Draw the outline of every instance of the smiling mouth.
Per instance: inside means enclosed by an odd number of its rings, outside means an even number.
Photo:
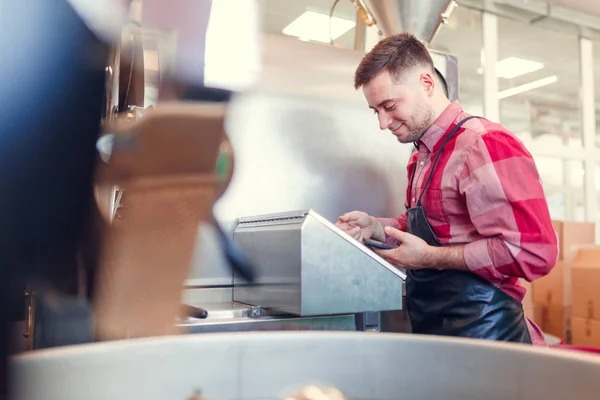
[[[403,127],[402,126],[405,124],[403,124],[399,125],[399,126],[392,129],[390,129],[393,134],[396,134],[399,129]]]

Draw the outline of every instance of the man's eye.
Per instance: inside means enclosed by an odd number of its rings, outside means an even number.
[[[385,107],[383,108],[387,111],[392,111],[397,107],[394,105],[392,106]]]

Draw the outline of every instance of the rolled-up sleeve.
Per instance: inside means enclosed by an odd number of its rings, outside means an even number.
[[[508,133],[500,132],[488,132],[480,137],[468,149],[463,165],[457,176],[460,191],[465,199],[470,218],[476,230],[475,236],[481,238],[466,245],[464,251],[464,259],[467,266],[475,273],[489,279],[506,279],[512,277],[523,278],[530,281],[545,275],[552,269],[556,262],[558,254],[557,238],[552,226],[550,214],[538,172],[533,158],[520,141]]]

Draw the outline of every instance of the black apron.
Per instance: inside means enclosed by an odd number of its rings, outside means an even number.
[[[422,270],[408,270],[406,283],[407,299],[407,308],[413,333],[474,338],[532,344],[522,307],[522,304],[483,278],[471,272],[454,270],[424,269]],[[429,184],[440,156],[446,144],[467,120],[478,117],[471,116],[458,123],[445,139],[437,154],[429,175],[415,205],[411,205],[412,188],[416,170],[416,165],[411,177],[407,221],[407,232],[419,237],[432,246],[443,246],[437,239],[426,218],[425,211],[421,203],[421,199]]]

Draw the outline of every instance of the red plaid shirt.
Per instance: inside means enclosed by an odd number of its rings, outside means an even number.
[[[464,254],[465,262],[472,272],[483,277],[508,294],[521,302],[527,290],[519,284],[519,279],[531,281],[547,274],[554,267],[558,254],[557,238],[552,226],[548,207],[538,172],[531,155],[517,138],[500,125],[478,117],[467,121],[446,145],[436,167],[430,184],[421,200],[428,220],[438,240],[445,245],[465,245]],[[468,116],[457,102],[452,102],[420,139],[419,150],[414,152],[408,164],[408,181],[417,167],[412,193],[407,187],[407,200],[414,206],[429,175],[436,154],[443,141],[453,127]],[[533,322],[527,320],[534,344],[545,344],[542,332]],[[394,219],[381,219],[384,224],[406,230],[406,214]]]

